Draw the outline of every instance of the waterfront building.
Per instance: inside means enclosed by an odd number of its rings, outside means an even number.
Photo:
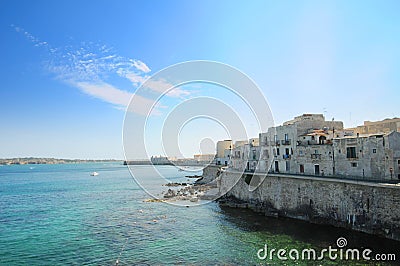
[[[369,178],[374,178],[390,180],[395,179],[400,179],[400,133],[396,131],[384,134],[358,134],[341,138],[336,138],[333,140],[333,144],[335,156],[335,175],[342,176],[355,176]]]
[[[234,147],[232,151],[230,167],[236,170],[240,171],[255,172],[258,168],[257,166],[260,159],[260,151],[259,138],[253,138],[246,141],[236,141]]]
[[[385,120],[370,122],[372,121],[364,121],[364,123],[365,124],[349,129],[354,131],[354,133],[365,134],[385,133],[389,133],[393,131],[395,131],[400,132],[400,118],[393,118],[391,119],[383,119]]]
[[[260,133],[257,141],[251,139],[247,142],[243,141],[236,144],[231,152],[232,156],[229,163],[230,167],[236,170],[242,170],[252,172],[263,172],[306,175],[329,176],[348,178],[381,179],[387,180],[400,179],[400,133],[396,131],[384,133],[360,134],[351,129],[344,129],[342,121],[326,121],[322,114],[304,114],[284,123],[280,126],[269,128],[267,132]]]
[[[234,147],[232,150],[231,160],[230,167],[234,169],[239,171],[243,171],[246,167],[247,158],[249,151],[248,147],[248,142],[247,140],[243,140],[241,141],[237,141],[234,143]]]
[[[232,141],[233,140],[225,140],[221,141],[218,141],[217,144],[216,157],[215,159],[216,165],[223,165],[228,166],[230,159],[233,146]]]
[[[291,173],[297,173],[297,169],[302,173],[306,173],[305,169],[305,165],[301,166],[296,162],[297,156],[302,160],[306,151],[305,146],[308,150],[312,150],[317,145],[318,149],[314,150],[315,154],[319,154],[319,149],[325,149],[332,144],[331,140],[333,136],[333,132],[343,130],[343,122],[339,121],[326,121],[322,114],[304,114],[291,120],[286,122],[283,125],[269,128],[267,132],[259,134],[261,158],[258,171],[280,173],[280,172]],[[317,155],[312,156],[313,159],[320,157]]]

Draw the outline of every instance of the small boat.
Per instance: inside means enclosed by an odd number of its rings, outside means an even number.
[[[93,172],[89,175],[94,176],[98,176],[100,174],[97,172]]]

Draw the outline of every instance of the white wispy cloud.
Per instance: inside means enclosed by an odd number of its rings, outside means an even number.
[[[150,76],[143,76],[133,73],[128,73],[123,75],[125,77],[131,81],[133,85],[137,87],[143,85],[143,89],[154,92],[164,94],[167,90],[166,96],[171,97],[178,98],[182,98],[191,95],[192,92],[188,90],[183,89],[179,87],[174,87],[174,85],[170,82],[169,82],[164,79],[150,79],[149,80]]]
[[[187,96],[188,96],[192,93],[190,91],[177,87],[173,88],[173,84],[163,79],[160,79],[156,80],[150,79],[144,83],[144,88],[156,92],[160,93],[164,93],[165,91],[169,91],[165,94],[170,97],[181,98]]]
[[[128,106],[134,91],[140,86],[145,83],[145,89],[150,92],[161,93],[173,86],[165,80],[150,80],[145,82],[150,76],[151,69],[142,60],[128,58],[118,55],[113,48],[103,44],[99,44],[91,42],[83,42],[77,47],[69,45],[69,46],[53,48],[49,43],[41,40],[22,28],[14,25],[11,25],[17,32],[23,34],[34,46],[41,47],[45,47],[49,53],[49,57],[46,63],[46,68],[49,72],[54,74],[56,78],[73,86],[90,96],[112,104],[119,109],[123,109]],[[139,114],[146,115],[145,111],[153,102],[152,100],[139,95],[135,95],[135,106],[130,106],[128,110]],[[133,85],[132,92],[118,88],[112,81],[116,77],[128,79]],[[190,95],[189,91],[180,88],[176,88],[165,94],[169,97],[181,98]],[[166,106],[156,105],[156,108],[164,108]],[[160,111],[156,110],[152,113],[156,114]]]
[[[124,75],[126,76],[125,77],[131,81],[135,87],[137,87],[144,83],[149,76],[141,76],[137,74],[133,73],[128,73]]]
[[[41,41],[41,40],[30,33],[22,28],[17,26],[13,24],[9,25],[17,32],[20,33],[25,36],[25,38],[29,40],[35,47],[44,47],[50,51],[52,53],[56,51],[56,49],[51,47],[46,41]]]
[[[149,67],[143,62],[139,60],[132,60],[134,66],[139,70],[145,73],[147,73],[151,71]]]
[[[121,90],[116,88],[110,84],[106,83],[97,83],[80,82],[73,84],[86,94],[113,104],[117,106],[124,107],[128,106],[133,95],[133,93]],[[152,100],[146,98],[139,95],[135,95],[134,104],[130,105],[128,110],[142,115],[149,115],[147,110],[151,110],[154,103]],[[163,106],[157,105],[155,107],[156,109],[151,113],[156,115],[160,114],[159,108],[164,108]]]
[[[102,82],[98,83],[81,82],[71,83],[85,93],[91,96],[95,97],[113,104],[123,106],[127,106],[132,96],[132,93],[118,89],[111,85],[107,83]]]

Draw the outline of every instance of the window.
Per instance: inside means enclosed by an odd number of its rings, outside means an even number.
[[[356,152],[356,148],[354,147],[347,147],[347,158],[357,158]]]
[[[288,139],[288,135],[287,132],[284,136],[284,140],[287,141],[288,141],[289,137]]]
[[[373,153],[376,153],[376,149],[373,149]]]
[[[314,165],[315,175],[319,175],[320,173],[320,166],[318,165]]]
[[[278,147],[277,149],[277,155],[279,156],[280,155],[280,151]]]
[[[299,152],[300,157],[302,154],[303,156],[303,151],[301,149]]]
[[[285,154],[288,155],[290,155],[290,151],[289,148],[286,148],[285,150]]]
[[[352,163],[351,164],[352,167],[357,167],[357,163],[354,162]]]
[[[290,170],[290,161],[286,161],[286,171],[289,172]]]
[[[400,160],[398,160],[398,164],[400,165]]]
[[[315,140],[315,137],[313,136],[312,135],[311,140]]]
[[[277,161],[275,161],[275,172],[278,172],[279,174],[279,162]]]

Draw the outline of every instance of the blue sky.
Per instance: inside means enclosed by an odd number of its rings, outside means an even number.
[[[0,137],[0,157],[40,156],[66,158],[123,158],[122,141],[122,127],[126,101],[145,78],[170,65],[189,60],[212,60],[232,65],[250,76],[260,87],[267,99],[277,125],[303,113],[324,113],[328,119],[342,120],[347,127],[359,125],[365,120],[378,120],[399,115],[400,85],[400,2],[394,1],[269,1],[147,1],[0,1],[1,56],[0,65],[1,88],[0,93],[1,130]],[[182,88],[166,98],[165,105],[184,99],[193,92]],[[182,149],[188,154],[198,151],[185,142]],[[201,135],[193,125],[184,130],[188,134],[195,131],[202,136],[210,130]],[[215,90],[213,96],[217,97],[225,95]],[[216,130],[212,138],[224,135]],[[151,152],[159,153],[155,144]]]

